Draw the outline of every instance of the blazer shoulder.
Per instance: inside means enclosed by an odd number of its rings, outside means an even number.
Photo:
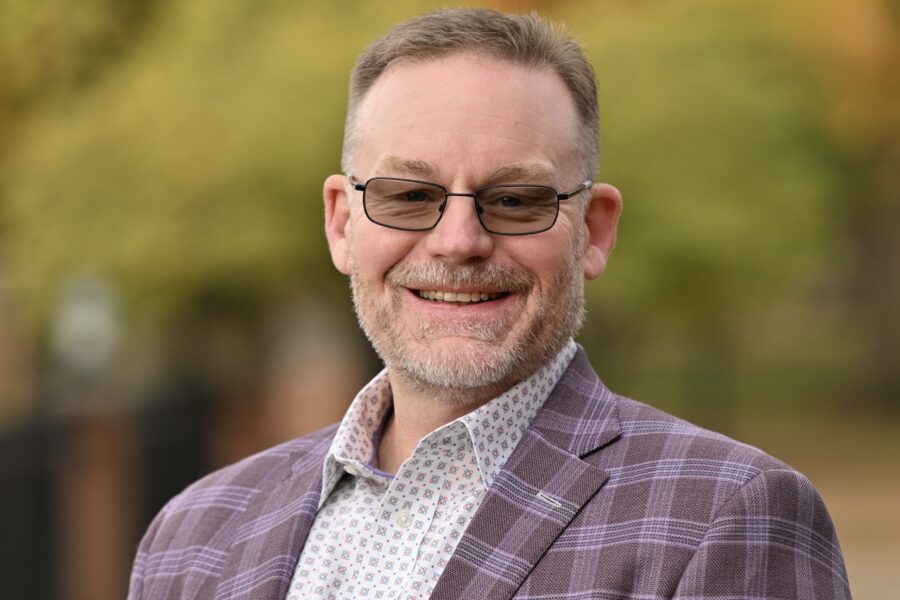
[[[705,467],[716,470],[723,478],[732,478],[739,486],[765,471],[796,471],[784,462],[751,445],[699,426],[638,401],[614,394],[614,400],[618,406],[622,441],[631,449],[631,456],[650,461],[688,461],[700,468]]]
[[[333,424],[324,428],[264,450],[207,474],[187,487],[170,501],[165,510],[173,509],[197,496],[207,497],[218,489],[224,491],[230,488],[243,488],[248,490],[257,490],[275,485],[290,476],[311,468],[321,467],[321,458],[327,450],[335,434],[338,424]]]
[[[162,508],[146,531],[137,550],[132,571],[129,598],[154,597],[212,597],[212,591],[225,567],[230,546],[242,530],[258,525],[259,519],[276,521],[283,515],[265,504],[272,494],[286,486],[302,504],[310,495],[303,492],[316,491],[315,483],[321,476],[322,462],[336,430],[336,425],[268,449],[206,475],[173,498]],[[254,522],[252,516],[261,510],[265,513]]]
[[[604,385],[593,369],[583,349],[578,352],[533,424],[533,429],[556,445],[585,458],[596,466],[612,470],[613,474],[627,470],[635,470],[650,476],[666,477],[670,474],[713,473],[722,476],[720,483],[727,485],[729,479],[742,484],[761,472],[770,469],[791,469],[787,465],[757,448],[693,424],[641,402],[616,394]],[[680,463],[685,469],[677,469]]]

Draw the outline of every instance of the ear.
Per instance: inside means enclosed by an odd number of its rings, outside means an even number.
[[[323,192],[325,215],[325,232],[333,262],[338,271],[345,275],[349,275],[349,256],[350,212],[349,201],[350,185],[346,177],[342,175],[331,175],[324,181]]]
[[[596,279],[603,273],[606,267],[608,257],[615,244],[617,232],[617,224],[622,208],[622,200],[621,195],[615,187],[607,184],[594,184],[591,188],[591,198],[585,212],[585,225],[588,233],[587,242],[582,260],[584,272],[586,279]]]

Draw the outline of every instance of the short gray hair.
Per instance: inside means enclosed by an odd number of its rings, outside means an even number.
[[[590,180],[595,176],[599,161],[598,103],[594,72],[579,43],[565,34],[561,25],[550,22],[535,13],[525,14],[508,14],[486,9],[457,9],[440,10],[414,17],[396,26],[367,47],[357,60],[351,74],[347,117],[345,126],[342,165],[345,172],[350,172],[350,164],[355,144],[356,120],[359,107],[366,94],[381,74],[393,64],[403,61],[429,61],[461,53],[469,53],[503,60],[530,68],[549,67],[557,73],[571,94],[579,120],[579,135],[577,153],[580,158],[580,176]]]

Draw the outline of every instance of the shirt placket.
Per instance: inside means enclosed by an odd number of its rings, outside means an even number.
[[[415,568],[422,551],[422,545],[432,525],[441,495],[441,490],[445,487],[446,473],[435,467],[448,452],[456,453],[465,452],[466,448],[459,436],[448,436],[446,432],[434,432],[421,441],[413,455],[401,467],[383,500],[380,522],[384,523],[393,545],[392,550],[397,559],[388,565],[396,569],[390,586],[392,598],[406,598],[408,588],[416,579]],[[462,432],[461,424],[456,424]]]

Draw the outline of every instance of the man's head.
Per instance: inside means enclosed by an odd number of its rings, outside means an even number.
[[[358,134],[358,107],[376,80],[394,65],[413,62],[431,61],[457,54],[471,54],[499,60],[532,69],[546,68],[555,72],[563,82],[575,106],[578,118],[578,140],[573,149],[579,154],[582,178],[592,179],[596,173],[599,156],[598,111],[596,83],[593,70],[578,43],[565,35],[561,27],[555,26],[535,14],[526,15],[501,13],[484,9],[449,9],[415,17],[398,25],[370,45],[358,58],[351,74],[342,163],[344,172],[353,172],[353,155]]]
[[[326,232],[335,266],[351,278],[355,306],[361,324],[395,380],[417,389],[470,402],[485,399],[530,375],[557,352],[580,327],[583,317],[583,280],[600,276],[613,243],[621,199],[614,187],[597,184],[569,196],[565,193],[582,189],[586,166],[584,130],[592,131],[596,156],[596,106],[589,126],[565,79],[553,65],[533,57],[555,33],[535,17],[527,17],[528,28],[512,27],[525,19],[476,10],[455,10],[423,16],[392,31],[373,46],[404,47],[406,26],[411,28],[420,47],[424,29],[440,32],[492,25],[499,32],[506,25],[510,56],[465,48],[412,58],[395,49],[391,60],[363,78],[358,67],[353,81],[361,89],[351,101],[352,144],[344,156],[357,185],[349,177],[334,175],[325,182]],[[496,235],[481,224],[485,206],[470,196],[486,186],[518,184],[554,188],[564,199],[558,201],[558,216],[549,229],[530,235]],[[379,226],[372,212],[376,176],[430,182],[457,195],[434,197],[440,219],[435,227],[419,232]],[[390,199],[391,211],[419,210],[427,196],[418,188]],[[522,197],[503,196],[504,207],[521,207]],[[576,45],[567,40],[568,48],[586,65]],[[439,35],[431,44],[439,48],[444,41]],[[589,95],[593,98],[593,77],[589,76]],[[552,205],[555,214],[558,196],[553,192]],[[512,213],[530,219],[528,212]]]

